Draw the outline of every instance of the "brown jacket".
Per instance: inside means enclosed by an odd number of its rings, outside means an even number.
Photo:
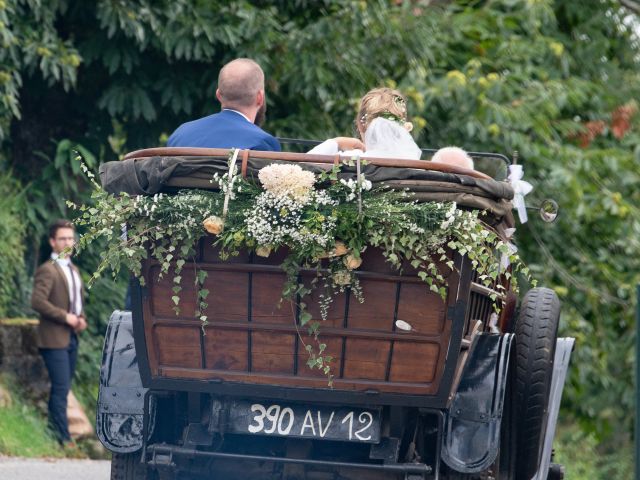
[[[40,322],[38,330],[38,348],[65,348],[69,345],[72,329],[66,322],[66,315],[70,310],[69,286],[62,268],[55,262],[48,260],[39,267],[34,276],[34,283],[31,301],[32,308],[40,314]],[[73,266],[74,270],[78,273],[77,267]],[[81,302],[84,306],[84,294]]]

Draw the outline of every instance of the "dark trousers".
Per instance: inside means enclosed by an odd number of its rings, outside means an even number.
[[[39,351],[43,358],[50,377],[51,385],[50,396],[48,404],[49,421],[49,425],[56,437],[61,443],[66,442],[71,440],[68,427],[67,406],[67,399],[75,369],[78,349],[78,340],[76,334],[72,332],[70,342],[68,348],[58,349],[40,349]]]

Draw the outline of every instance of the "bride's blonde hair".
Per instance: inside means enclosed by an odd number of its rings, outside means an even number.
[[[381,117],[396,121],[404,126],[410,132],[412,128],[412,124],[407,121],[407,113],[406,100],[402,93],[394,89],[384,87],[372,89],[363,96],[360,101],[357,115],[355,121],[357,129],[361,138],[371,122],[376,118]]]

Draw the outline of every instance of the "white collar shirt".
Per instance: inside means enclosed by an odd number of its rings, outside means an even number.
[[[241,112],[233,109],[227,108],[226,108],[222,110],[225,111],[230,111],[238,114],[245,118],[249,123],[254,123],[252,122],[251,122],[247,116]]]
[[[71,305],[70,312],[75,314],[79,314],[83,311],[81,290],[82,286],[80,277],[77,271],[71,267],[71,263],[69,258],[60,258],[58,254],[52,252],[51,257],[61,268],[65,276],[67,283],[69,295],[69,304]],[[72,291],[74,283],[75,285],[75,296]],[[75,297],[75,305],[72,304]],[[73,281],[71,276],[71,275],[73,275]]]

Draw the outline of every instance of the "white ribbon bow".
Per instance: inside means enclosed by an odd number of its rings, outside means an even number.
[[[500,272],[505,272],[511,263],[510,257],[518,252],[518,248],[514,244],[507,240],[506,244],[509,252],[502,253],[500,260]]]
[[[517,209],[519,218],[521,223],[526,223],[528,219],[524,197],[526,195],[532,191],[533,187],[529,182],[522,180],[523,176],[523,169],[522,165],[515,164],[509,166],[509,173],[508,180],[513,188],[514,190],[514,197],[512,201],[514,209]]]

